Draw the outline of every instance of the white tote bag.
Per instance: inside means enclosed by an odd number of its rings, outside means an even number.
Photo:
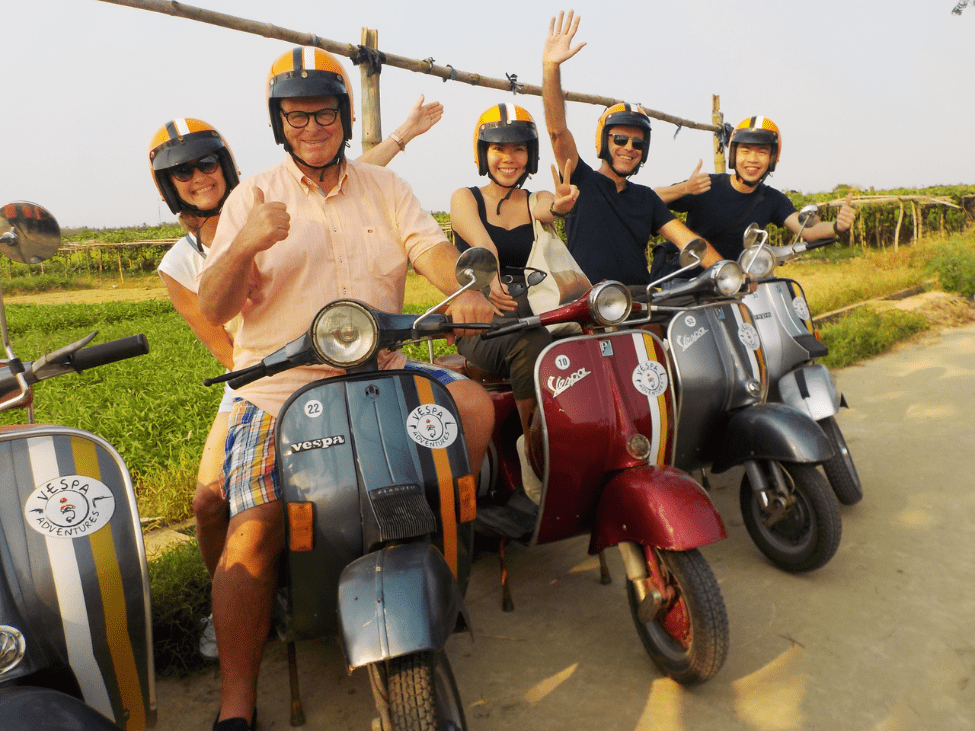
[[[555,231],[550,225],[543,224],[532,216],[534,235],[534,243],[527,261],[527,267],[544,271],[547,275],[541,283],[528,288],[527,297],[533,314],[539,315],[574,301],[591,288],[590,282]],[[549,330],[554,334],[561,335],[576,334],[582,330],[576,322],[549,326]],[[532,210],[537,193],[530,193],[528,209]]]

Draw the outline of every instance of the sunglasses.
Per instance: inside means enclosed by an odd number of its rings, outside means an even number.
[[[500,282],[508,287],[510,295],[516,298],[522,294],[527,288],[541,283],[547,276],[547,272],[531,267],[522,267],[524,271],[523,279],[525,283],[522,283],[522,276],[517,276],[509,274],[500,276]]]
[[[217,171],[220,166],[219,159],[214,155],[209,155],[197,160],[181,164],[169,169],[170,176],[180,182],[187,182],[191,180],[194,174],[195,169],[205,174],[211,174]]]
[[[628,141],[631,141],[634,150],[641,151],[644,147],[646,141],[642,138],[629,136],[621,134],[613,134],[612,137],[614,143],[618,146],[625,147]]]

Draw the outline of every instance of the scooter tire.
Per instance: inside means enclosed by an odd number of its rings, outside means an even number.
[[[389,659],[386,663],[389,705],[389,714],[393,727],[392,731],[467,731],[467,726],[457,685],[445,652],[423,651]]]
[[[834,417],[830,416],[817,422],[826,435],[833,449],[834,456],[822,464],[823,468],[831,486],[839,501],[844,505],[854,505],[863,499],[863,488],[856,468],[842,433]]]
[[[656,563],[656,570],[648,566],[650,575],[662,575],[673,590],[675,600],[659,610],[653,620],[644,623],[639,616],[640,602],[633,581],[627,581],[627,598],[637,632],[648,654],[667,676],[683,685],[700,684],[712,678],[725,663],[730,642],[727,613],[718,583],[704,556],[697,549],[671,551],[643,546],[646,561]]]
[[[778,568],[794,573],[811,571],[822,567],[836,554],[842,534],[842,526],[839,503],[825,477],[812,464],[794,463],[760,462],[759,466],[767,480],[769,476],[768,471],[772,469],[784,469],[793,486],[794,504],[782,519],[771,525],[766,524],[766,515],[759,501],[758,493],[751,487],[747,471],[743,478],[740,490],[740,505],[745,526],[757,547]]]

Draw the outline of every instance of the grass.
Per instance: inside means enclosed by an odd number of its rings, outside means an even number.
[[[821,340],[829,349],[829,354],[818,361],[831,368],[845,367],[885,352],[893,346],[928,328],[928,324],[925,318],[917,314],[895,310],[878,312],[868,306],[856,309],[836,322],[827,324],[819,329]]]

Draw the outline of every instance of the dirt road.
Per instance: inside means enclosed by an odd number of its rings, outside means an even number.
[[[839,371],[836,377],[852,408],[839,416],[867,494],[861,505],[843,509],[844,535],[837,556],[820,571],[794,577],[774,569],[753,546],[742,524],[737,505],[738,473],[717,479],[712,495],[728,527],[729,539],[703,550],[720,581],[729,614],[732,642],[727,663],[714,680],[687,690],[662,677],[640,646],[626,606],[622,565],[616,552],[610,554],[614,583],[599,585],[597,562],[586,555],[585,538],[536,549],[513,548],[508,558],[516,611],[507,615],[500,610],[497,562],[490,556],[478,560],[467,598],[476,636],[454,636],[448,645],[471,730],[742,731],[828,730],[833,731],[967,731],[975,726],[975,501],[971,477],[975,469],[975,325],[942,332],[860,366]],[[308,728],[368,729],[374,714],[367,680],[362,670],[348,677],[333,641],[300,644],[299,664]],[[209,728],[218,705],[218,679],[215,675],[159,683],[159,729]],[[287,671],[281,643],[270,644],[262,673],[259,704],[261,729],[288,729]]]

